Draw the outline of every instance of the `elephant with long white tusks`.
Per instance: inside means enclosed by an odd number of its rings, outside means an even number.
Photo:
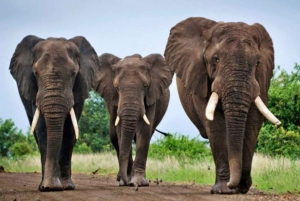
[[[252,184],[251,173],[251,165],[258,134],[265,117],[270,121],[278,126],[281,122],[267,109],[268,91],[274,67],[274,53],[272,39],[264,27],[258,23],[250,25],[241,22],[235,23],[218,22],[200,17],[193,17],[182,21],[172,27],[170,33],[164,54],[171,71],[176,73],[177,88],[182,105],[189,118],[197,128],[203,137],[209,139],[216,167],[216,181],[210,192],[221,194],[247,193]]]
[[[30,35],[24,38],[18,45],[11,60],[10,67],[10,71],[17,83],[18,89],[31,126],[31,133],[35,136],[41,156],[42,174],[42,180],[39,186],[39,191],[74,190],[75,186],[71,178],[71,159],[73,147],[79,135],[78,121],[82,112],[85,99],[88,98],[89,92],[97,84],[98,68],[99,64],[98,57],[95,51],[88,41],[83,37],[79,36],[68,40],[64,38],[52,38],[44,39]]]
[[[138,54],[126,57],[123,60],[111,54],[104,54],[99,57],[100,65],[100,78],[97,91],[104,99],[110,115],[110,138],[112,143],[116,149],[119,163],[119,172],[117,178],[120,186],[127,185],[149,186],[145,171],[147,156],[151,137],[157,126],[162,119],[168,106],[170,94],[168,87],[171,83],[173,75],[166,64],[164,58],[158,54],[152,54],[143,58]],[[132,158],[132,140],[136,140],[136,156],[134,162]]]

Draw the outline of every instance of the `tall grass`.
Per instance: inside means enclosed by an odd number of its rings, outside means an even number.
[[[273,158],[255,153],[252,166],[252,177],[253,185],[251,186],[261,190],[272,191],[280,193],[289,192],[300,192],[300,161],[295,161],[285,158]],[[173,157],[165,157],[164,161],[148,158],[146,171],[147,173],[147,178],[152,180],[158,178],[168,182],[195,183],[206,185],[213,185],[215,178],[215,168],[212,158],[206,158],[195,161],[186,159],[179,161]],[[116,155],[111,153],[102,153],[98,154],[90,154],[86,155],[80,154],[74,154],[72,160],[72,173],[85,173],[90,174],[95,171],[99,174],[109,174],[116,175],[118,171],[118,164]],[[0,165],[4,166],[5,171],[14,172],[41,172],[40,161],[39,156],[26,156],[26,157],[14,160],[4,158],[0,158]]]

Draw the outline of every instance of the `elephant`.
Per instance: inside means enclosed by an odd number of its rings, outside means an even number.
[[[216,176],[215,183],[211,190],[212,194],[224,194],[247,193],[252,184],[251,171],[251,165],[259,131],[264,120],[264,116],[278,126],[281,122],[266,108],[268,97],[268,91],[274,67],[274,53],[272,40],[265,28],[260,24],[256,23],[252,25],[240,22],[218,22],[200,17],[191,17],[180,22],[171,28],[164,54],[167,64],[176,75],[177,88],[181,103],[187,115],[203,137],[209,140],[216,168]]]
[[[172,81],[173,74],[166,65],[164,58],[159,54],[151,54],[143,58],[137,54],[122,59],[112,54],[105,53],[98,57],[100,62],[99,74],[100,76],[98,85],[96,90],[105,101],[110,117],[110,123],[109,130],[111,142],[116,150],[119,164],[119,172],[117,178],[119,182],[119,186],[150,186],[145,173],[147,157],[150,141],[155,129],[162,119],[167,109],[170,97],[169,86]],[[132,145],[133,139],[136,143],[136,156],[134,162],[132,158]]]
[[[18,90],[28,118],[29,122],[40,152],[42,171],[42,179],[38,188],[41,191],[73,190],[75,186],[71,178],[71,160],[73,148],[78,137],[78,121],[82,112],[85,99],[88,97],[90,89],[96,86],[98,73],[98,67],[99,63],[98,56],[94,49],[84,37],[78,36],[68,40],[64,38],[51,38],[43,39],[32,35],[28,35],[18,44],[10,62],[10,71],[17,84]]]

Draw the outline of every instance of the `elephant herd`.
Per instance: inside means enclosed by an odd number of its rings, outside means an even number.
[[[180,101],[187,115],[203,137],[209,139],[216,169],[216,179],[210,193],[230,194],[247,193],[251,185],[251,165],[258,134],[265,117],[278,126],[281,122],[268,110],[267,105],[269,88],[274,66],[274,53],[272,40],[263,26],[259,24],[231,23],[217,22],[199,17],[193,17],[182,21],[172,27],[163,56],[159,54],[151,54],[145,57],[138,54],[122,58],[106,53],[98,56],[91,44],[82,36],[75,37],[68,40],[64,38],[50,38],[44,39],[31,35],[27,36],[18,44],[12,57],[9,69],[16,83],[41,155],[42,179],[39,187],[39,191],[74,190],[75,186],[71,178],[71,161],[73,148],[79,135],[78,122],[81,115],[85,101],[91,89],[95,90],[104,98],[110,117],[109,133],[111,142],[116,150],[119,164],[119,171],[117,178],[120,186],[149,186],[145,170],[151,136],[167,110],[170,97],[169,87],[175,72]],[[136,141],[136,157],[132,159],[132,140]]]

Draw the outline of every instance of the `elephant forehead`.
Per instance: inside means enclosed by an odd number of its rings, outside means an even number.
[[[222,23],[214,29],[212,35],[212,39],[218,40],[222,40],[226,38],[226,40],[245,40],[246,42],[254,40],[253,39],[253,34],[252,34],[250,26],[244,23]]]
[[[125,69],[123,70],[129,71],[133,70],[135,71],[145,69],[147,68],[147,62],[138,58],[127,58],[119,62],[118,63],[115,67],[121,69]]]
[[[79,54],[79,51],[75,44],[72,43],[64,39],[57,39],[52,38],[48,39],[39,43],[35,49],[35,52],[38,53],[44,53],[55,57],[62,56],[72,55]]]

